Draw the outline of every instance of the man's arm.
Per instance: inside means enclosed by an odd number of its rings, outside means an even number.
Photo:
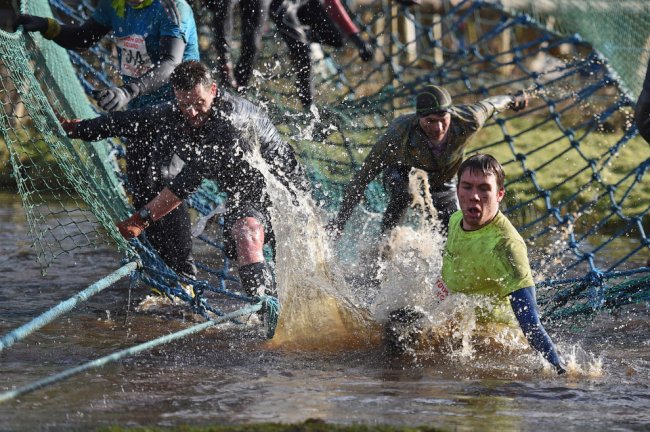
[[[169,186],[164,188],[157,196],[150,201],[142,208],[137,210],[128,218],[118,223],[117,226],[119,231],[126,240],[140,236],[153,222],[162,218],[177,208],[189,194],[198,188],[202,181],[207,175],[196,170],[196,166],[192,166],[192,164],[185,164],[179,174],[174,178]]]
[[[140,95],[151,93],[167,83],[171,74],[176,66],[182,62],[186,44],[185,39],[174,37],[160,37],[160,61],[146,73],[140,77],[131,81],[123,86],[104,89],[97,92],[94,96],[101,108],[108,111],[117,111],[127,106],[130,101]]]
[[[528,96],[524,91],[519,91],[513,95],[508,95],[494,96],[483,100],[479,102],[484,108],[487,114],[486,118],[490,118],[494,114],[510,109],[514,111],[519,111],[525,109],[528,105]]]
[[[182,38],[172,37],[160,37],[160,59],[158,64],[136,81],[138,88],[140,94],[146,94],[156,90],[168,82],[172,72],[182,61],[186,46],[186,42]]]
[[[308,180],[303,166],[298,162],[293,149],[287,142],[282,139],[279,133],[268,117],[264,114],[257,118],[259,130],[261,136],[257,137],[261,142],[261,155],[267,163],[271,172],[286,188],[290,190],[294,187],[301,191],[306,192],[311,190],[311,185]]]
[[[494,277],[501,279],[499,292],[495,294],[509,298],[512,309],[524,334],[532,347],[543,355],[545,359],[551,363],[560,375],[565,372],[555,347],[540,321],[536,301],[534,283],[528,259],[527,249],[524,240],[517,234],[515,229],[511,227],[511,231],[504,231],[502,239],[490,252],[491,259],[491,271]]]
[[[178,207],[182,203],[182,199],[178,198],[169,188],[164,188],[161,192],[141,209],[137,210],[131,217],[117,224],[118,229],[124,238],[129,239],[137,237],[152,223],[160,219]]]
[[[539,318],[536,301],[534,287],[528,287],[517,290],[509,295],[510,303],[521,328],[529,343],[534,349],[541,353],[546,360],[553,365],[559,375],[566,372],[561,360],[552,341],[546,332]]]
[[[453,106],[456,119],[455,125],[460,126],[465,136],[470,137],[475,133],[482,128],[486,121],[491,118],[494,114],[510,109],[517,111],[521,110],[527,107],[528,103],[528,97],[525,92],[519,91],[513,96],[506,95],[502,96],[495,96],[485,99],[473,104]],[[459,144],[466,145],[467,141],[459,141]]]
[[[311,185],[307,179],[303,166],[298,162],[294,150],[287,142],[283,140],[279,132],[267,114],[263,109],[247,100],[242,98],[222,93],[222,109],[227,112],[225,125],[230,125],[227,129],[230,135],[227,135],[221,128],[219,134],[222,140],[225,136],[230,141],[238,139],[247,142],[247,151],[253,149],[259,142],[259,150],[271,173],[290,191],[294,192],[294,188],[304,192],[311,191]]]
[[[311,185],[308,180],[303,166],[299,163],[291,146],[283,140],[278,141],[262,155],[267,162],[271,171],[286,188],[290,190],[294,187],[300,191],[307,192],[311,190]]]
[[[117,137],[136,138],[147,137],[151,138],[173,122],[169,115],[172,108],[170,104],[161,104],[161,105],[119,112],[110,113],[86,120],[61,120],[62,127],[69,138],[81,139],[87,141],[95,141],[110,137]]]
[[[59,45],[65,48],[74,50],[85,49],[93,45],[112,30],[105,26],[90,18],[81,25],[60,25],[57,21],[52,18],[46,18],[29,15],[19,15],[17,22],[18,25],[22,25],[25,31],[30,32],[38,31],[47,39],[52,40]]]
[[[364,161],[360,170],[351,181],[346,188],[342,202],[336,217],[328,224],[328,228],[335,234],[340,234],[343,230],[355,207],[362,199],[366,188],[371,181],[387,166],[386,156],[387,152],[396,136],[390,130],[372,149]]]

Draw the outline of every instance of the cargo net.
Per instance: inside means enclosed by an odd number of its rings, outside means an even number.
[[[520,113],[504,112],[488,122],[472,143],[468,153],[488,152],[502,162],[506,171],[507,200],[503,209],[527,240],[534,272],[544,277],[538,282],[540,302],[548,319],[587,314],[596,311],[650,300],[650,276],[646,261],[650,256],[650,241],[644,228],[650,222],[647,172],[650,167],[650,147],[638,135],[632,121],[633,102],[624,88],[639,89],[635,81],[624,87],[620,76],[641,81],[648,52],[644,41],[630,40],[625,61],[612,64],[589,43],[592,32],[579,26],[582,36],[572,34],[569,20],[555,31],[552,11],[527,10],[539,19],[483,1],[426,2],[411,7],[385,2],[356,2],[352,15],[375,49],[373,61],[362,63],[351,46],[338,50],[312,45],[314,107],[305,113],[297,99],[285,43],[269,24],[248,97],[266,105],[280,131],[297,150],[314,184],[314,198],[327,209],[335,212],[347,182],[358,169],[371,146],[394,117],[412,111],[414,95],[422,84],[432,83],[446,86],[456,103],[473,102],[488,96],[526,90],[532,95],[530,108]],[[59,137],[54,111],[65,112],[63,93],[33,73],[47,74],[18,45],[31,42],[3,34],[2,59],[10,78],[3,77],[3,129],[16,178],[27,209],[36,245],[53,256],[66,251],[66,241],[78,248],[108,239],[127,251],[131,250],[116,234],[113,222],[128,213],[125,206],[117,212],[103,198],[116,193],[109,176],[114,164],[110,157],[98,161],[83,143],[72,143]],[[109,40],[82,54],[69,53],[85,91],[111,83],[113,60]],[[86,215],[86,219],[69,227],[64,241],[52,234],[61,228],[42,227],[40,212],[57,212],[34,203],[33,197],[64,190],[70,215]],[[650,14],[646,9],[625,16],[625,8],[613,9],[600,1],[584,13],[599,17],[614,17],[620,33],[630,32],[631,24],[647,22]],[[217,185],[208,182],[188,200],[204,216],[223,201]],[[66,179],[61,185],[43,185],[40,177],[22,174],[37,163],[26,154],[41,146],[44,165]],[[62,21],[85,20],[93,10],[91,4],[76,2],[74,8],[59,0],[50,0],[51,8]],[[210,15],[197,1],[193,6],[199,26],[204,61],[212,61]],[[369,186],[362,206],[370,213],[382,212],[387,200],[379,180]],[[163,284],[174,275],[145,248],[138,253],[159,270],[149,272],[150,284]],[[224,260],[222,268],[200,267],[217,278],[222,291],[226,282],[237,283]],[[20,86],[47,87],[42,99],[26,101]],[[14,110],[34,103],[39,110],[21,117]],[[20,137],[16,124],[28,124],[32,130]],[[23,64],[9,68],[6,58],[23,58]],[[618,67],[629,66],[626,74],[614,74]],[[206,243],[220,249],[221,245],[203,236]],[[105,230],[88,229],[101,224]],[[20,96],[14,103],[11,94]]]
[[[61,254],[68,256],[83,248],[94,248],[102,244],[117,246],[122,252],[129,252],[130,248],[120,235],[112,221],[127,214],[122,190],[115,181],[114,167],[102,147],[94,144],[68,140],[60,127],[57,116],[73,117],[73,110],[49,71],[46,58],[32,40],[22,35],[0,32],[0,98],[2,105],[0,116],[3,145],[0,151],[2,179],[14,179],[23,202],[36,255],[44,271]]]

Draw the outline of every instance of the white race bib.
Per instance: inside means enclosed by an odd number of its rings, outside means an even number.
[[[117,38],[116,43],[121,51],[121,75],[138,78],[152,68],[152,63],[150,57],[147,52],[145,40],[143,36],[134,34],[128,36]]]

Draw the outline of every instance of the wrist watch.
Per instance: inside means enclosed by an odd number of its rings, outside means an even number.
[[[148,208],[144,207],[137,212],[137,213],[139,217],[143,220],[146,226],[148,226],[153,222],[152,219],[151,212]]]

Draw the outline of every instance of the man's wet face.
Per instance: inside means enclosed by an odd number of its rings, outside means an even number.
[[[217,88],[214,82],[211,86],[206,86],[199,84],[189,91],[179,90],[174,91],[179,108],[187,122],[192,126],[197,128],[203,126],[209,118],[213,101],[216,95]]]
[[[479,170],[474,170],[467,168],[462,174],[457,189],[458,200],[463,214],[463,221],[462,225],[463,229],[470,231],[479,229],[491,222],[498,212],[499,205],[505,193],[504,189],[497,186],[497,179],[495,175],[491,173],[485,175]]]
[[[436,112],[419,118],[419,124],[429,139],[435,144],[440,143],[445,138],[451,122],[451,115],[447,112]]]

